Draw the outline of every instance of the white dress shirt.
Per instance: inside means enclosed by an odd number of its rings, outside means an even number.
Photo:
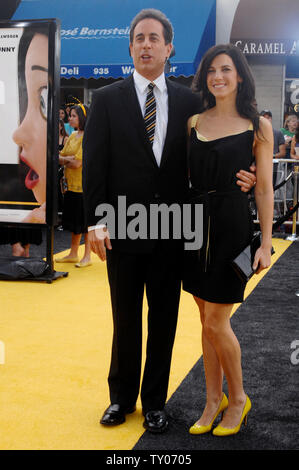
[[[161,159],[166,136],[168,120],[168,95],[164,72],[159,77],[152,82],[156,85],[153,90],[156,102],[156,116],[155,133],[153,145],[153,150],[158,166],[160,166]],[[151,82],[134,70],[133,77],[136,91],[143,117],[145,113],[145,106],[148,89],[148,84]],[[88,227],[88,231],[94,230],[96,228],[103,228],[105,225],[100,224],[98,225]]]
[[[160,165],[167,130],[168,118],[168,95],[164,72],[159,77],[152,82],[156,85],[153,90],[156,102],[156,118],[155,133],[153,145],[153,150],[158,166]],[[145,108],[146,98],[150,81],[141,75],[135,70],[133,74],[134,83],[143,117],[145,113]]]

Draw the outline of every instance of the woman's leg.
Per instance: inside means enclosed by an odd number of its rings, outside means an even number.
[[[76,234],[72,233],[71,236],[71,245],[69,254],[62,258],[61,260],[66,260],[66,261],[71,259],[74,260],[78,257],[78,251],[81,239],[81,235],[83,234]]]
[[[233,428],[239,423],[246,399],[246,396],[243,387],[243,383],[241,361],[241,352],[239,343],[231,327],[230,318],[233,304],[219,304],[204,302],[204,322],[203,327],[204,333],[209,341],[213,346],[225,374],[228,386],[229,396],[229,405],[221,425],[226,428]]]
[[[17,242],[12,245],[12,255],[15,256],[25,256],[25,248],[20,244],[22,243]]]
[[[83,258],[81,259],[80,263],[86,263],[90,262],[91,251],[90,244],[89,240],[88,233],[85,233],[84,236],[85,246]]]
[[[12,255],[15,256],[29,257],[29,252],[30,244],[23,245],[19,242],[12,244]]]
[[[25,257],[29,257],[29,254],[30,244],[26,244],[25,246],[24,244],[24,255]]]
[[[199,308],[201,320],[203,326],[202,331],[202,345],[204,366],[206,385],[206,405],[202,415],[197,423],[204,426],[208,425],[214,417],[222,397],[223,374],[223,370],[216,351],[213,345],[210,341],[205,331],[204,325],[205,319],[205,303],[201,298],[194,297],[195,300]]]

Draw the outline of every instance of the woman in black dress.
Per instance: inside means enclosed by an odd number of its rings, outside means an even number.
[[[200,311],[202,326],[202,342],[206,381],[206,405],[201,417],[190,429],[191,434],[200,434],[210,431],[215,418],[226,409],[224,417],[212,434],[224,436],[238,432],[251,407],[251,403],[243,388],[240,345],[230,325],[230,317],[234,303],[243,301],[245,285],[233,270],[229,263],[250,243],[253,231],[247,196],[237,185],[235,176],[241,168],[248,171],[254,158],[256,162],[256,177],[255,198],[257,204],[262,234],[262,243],[256,254],[253,267],[259,272],[270,266],[271,260],[273,210],[272,165],[273,134],[271,125],[265,118],[259,117],[254,106],[255,85],[245,57],[237,47],[230,45],[217,45],[207,52],[194,79],[193,89],[201,94],[204,112],[189,119],[188,126],[190,137],[190,177],[192,186],[204,208],[204,225],[203,244],[199,255],[186,252],[186,268],[183,284],[183,289],[193,294]],[[222,393],[224,373],[228,384],[229,399]]]

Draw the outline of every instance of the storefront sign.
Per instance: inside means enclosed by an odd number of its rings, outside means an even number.
[[[115,26],[111,28],[104,27],[93,28],[89,28],[91,27],[85,25],[80,27],[76,26],[71,29],[61,29],[61,38],[64,39],[70,38],[79,39],[77,38],[83,39],[88,38],[86,39],[113,38],[120,38],[124,37],[128,39],[130,30],[129,26],[124,27],[120,28]]]
[[[298,41],[294,40],[280,40],[276,39],[270,40],[236,39],[231,40],[235,45],[241,49],[244,54],[249,55],[295,55],[299,52],[298,49]]]
[[[151,7],[161,10],[170,20],[173,26],[175,34],[174,38],[175,56],[171,57],[171,67],[170,74],[177,77],[194,75],[202,56],[209,47],[215,44],[216,10],[216,0],[155,0],[151,2],[144,0],[88,0],[84,2],[77,0],[21,0],[14,14],[13,19],[36,18],[59,18],[61,22],[61,78],[125,78],[134,70],[133,61],[129,53],[129,37],[131,21],[141,9]]]
[[[134,70],[133,64],[126,63],[128,64],[110,65],[103,64],[93,65],[77,65],[73,66],[67,65],[61,65],[60,72],[62,78],[76,78],[83,77],[87,79],[90,78],[106,78],[111,76],[116,77],[120,77],[125,78],[132,74]],[[183,63],[175,65],[171,65],[169,73],[176,75],[184,75],[182,74],[192,75],[194,72],[194,67],[193,63]]]

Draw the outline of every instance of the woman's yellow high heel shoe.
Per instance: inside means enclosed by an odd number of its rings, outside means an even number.
[[[248,396],[246,396],[246,400],[244,408],[242,414],[241,419],[239,423],[236,427],[232,428],[223,428],[220,423],[213,431],[213,435],[218,436],[225,436],[232,435],[238,433],[241,427],[243,421],[244,421],[244,425],[247,425],[247,420],[248,412],[250,411],[251,407],[251,402]]]
[[[220,404],[214,417],[211,422],[207,425],[200,425],[196,423],[189,429],[189,433],[195,435],[203,434],[209,432],[211,432],[210,431],[215,420],[220,413],[222,413],[222,418],[223,416],[223,411],[227,408],[228,404],[228,400],[225,394],[223,392],[223,395]]]

